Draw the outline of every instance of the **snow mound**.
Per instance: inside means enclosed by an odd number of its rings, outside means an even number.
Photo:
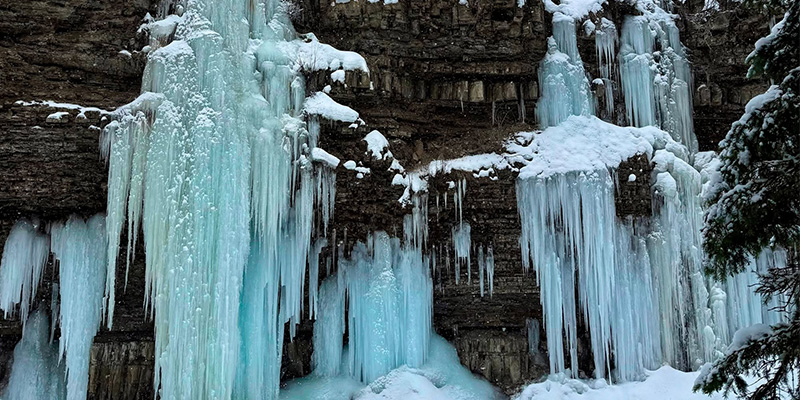
[[[692,387],[699,372],[681,372],[668,366],[664,366],[654,371],[648,371],[646,380],[639,382],[631,382],[615,385],[609,385],[603,380],[587,381],[571,379],[567,379],[563,376],[552,376],[544,382],[532,384],[526,387],[513,400],[649,400],[658,399],[681,400],[720,400],[724,398],[720,393],[711,396],[692,392]]]
[[[506,397],[489,383],[473,374],[460,363],[456,349],[443,338],[434,334],[431,338],[428,361],[418,369],[402,366],[394,370],[366,385],[347,375],[335,377],[319,377],[312,375],[291,381],[280,391],[279,398],[284,400],[492,400]]]

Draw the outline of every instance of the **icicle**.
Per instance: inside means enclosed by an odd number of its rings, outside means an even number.
[[[598,65],[604,89],[605,109],[608,118],[613,117],[614,99],[613,81],[612,79],[615,63],[616,47],[618,40],[618,35],[616,27],[613,22],[603,17],[599,28],[595,33],[595,43],[597,55]]]
[[[491,298],[493,295],[494,263],[494,258],[492,246],[490,245],[487,250],[486,259],[485,263],[489,288],[489,294]]]
[[[67,399],[81,400],[86,398],[88,389],[90,352],[93,339],[101,324],[106,267],[107,239],[104,216],[98,214],[87,221],[77,217],[72,217],[64,224],[56,224],[51,229],[51,248],[59,267],[61,310],[61,335],[59,343],[59,354],[66,359]]]
[[[479,278],[480,296],[483,297],[484,295],[484,275],[486,268],[486,263],[484,255],[483,247],[481,244],[478,248],[478,258]]]
[[[540,324],[538,320],[529,318],[526,321],[526,328],[528,347],[528,353],[533,356],[539,352],[538,348],[540,343]]]
[[[50,343],[48,328],[49,322],[46,313],[40,309],[31,314],[22,338],[15,348],[13,354],[13,360],[7,386],[1,397],[6,400],[29,400],[36,399],[61,400],[66,398],[65,375],[64,364],[59,364],[59,355],[58,346]]]
[[[594,102],[586,75],[577,49],[575,24],[572,18],[556,11],[553,16],[553,37],[548,38],[548,51],[540,65],[539,76],[541,95],[537,103],[536,115],[542,128],[557,125],[571,115],[594,115]]]
[[[36,296],[37,290],[42,278],[42,274],[49,256],[49,236],[39,231],[37,224],[24,220],[19,220],[12,228],[6,240],[0,265],[0,308],[4,313],[4,319],[14,314],[15,307],[19,304],[20,314],[20,319],[23,323],[23,330],[25,325],[31,305]]]
[[[455,281],[457,285],[459,283],[462,263],[466,263],[468,283],[471,282],[471,271],[470,267],[471,263],[470,259],[471,237],[471,228],[469,223],[465,222],[452,228],[452,240],[455,258],[454,257],[455,267]]]

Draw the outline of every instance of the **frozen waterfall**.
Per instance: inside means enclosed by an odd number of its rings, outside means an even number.
[[[304,123],[305,82],[301,69],[367,69],[362,57],[320,44],[311,36],[302,41],[292,28],[282,3],[272,0],[248,2],[230,1],[193,1],[172,18],[176,23],[174,39],[150,52],[139,99],[115,112],[115,119],[104,131],[103,148],[109,159],[108,236],[108,271],[115,271],[121,229],[127,219],[129,263],[141,221],[146,258],[146,303],[156,323],[156,369],[154,387],[163,398],[277,398],[285,322],[291,336],[303,313],[307,264],[319,262],[320,247],[311,244],[314,236],[324,237],[332,214],[335,176],[326,163],[314,163],[311,154],[318,142],[319,122]],[[109,274],[105,290],[109,326],[113,317],[114,276]],[[310,298],[316,298],[316,280],[311,281]],[[317,312],[313,302],[309,314]],[[309,270],[318,273],[318,264]]]

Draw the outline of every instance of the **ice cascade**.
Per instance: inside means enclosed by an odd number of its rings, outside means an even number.
[[[4,313],[4,319],[14,314],[15,307],[19,306],[20,312],[20,319],[24,324],[42,278],[42,274],[49,255],[49,236],[41,231],[37,224],[27,220],[19,220],[12,228],[10,234],[6,240],[0,265],[0,308]]]
[[[154,388],[162,398],[223,398],[273,399],[277,397],[285,322],[291,337],[303,313],[307,264],[318,262],[323,242],[312,238],[324,238],[333,210],[335,176],[326,160],[314,156],[319,134],[319,122],[304,123],[305,85],[302,70],[368,70],[362,57],[321,44],[310,34],[302,38],[294,32],[283,3],[276,0],[243,1],[237,0],[213,1],[203,0],[189,2],[179,15],[168,17],[175,22],[174,40],[162,46],[163,40],[154,42],[144,74],[140,98],[117,111],[103,133],[102,148],[109,162],[107,271],[115,271],[121,231],[127,220],[128,264],[131,260],[140,228],[143,233],[146,270],[146,306],[154,319],[156,351]],[[114,274],[107,275],[104,304],[110,325],[114,309]],[[316,280],[311,279],[310,299],[317,298]],[[308,312],[313,316],[318,310],[313,301]],[[318,272],[316,264],[309,271]]]
[[[572,18],[557,11],[553,16],[553,37],[548,38],[548,50],[540,65],[539,76],[541,95],[536,107],[536,115],[541,127],[556,126],[571,115],[594,115],[594,100],[590,90],[589,83],[577,47],[577,40],[575,22]]]
[[[107,240],[104,215],[97,215],[87,220],[73,216],[65,223],[54,224],[51,228],[51,249],[59,269],[60,313],[61,336],[59,343],[59,354],[66,359],[66,383],[67,399],[81,400],[87,398],[91,346],[102,321],[102,304],[105,281]]]
[[[22,338],[15,348],[8,383],[1,397],[6,400],[29,400],[35,398],[53,400],[66,399],[66,389],[64,379],[65,372],[63,363],[59,364],[59,356],[58,345],[50,342],[49,320],[44,310],[40,309],[32,313],[27,321],[26,328]]]
[[[432,286],[429,257],[423,256],[421,248],[409,243],[402,244],[398,238],[390,238],[385,232],[377,232],[370,237],[366,244],[360,242],[355,245],[349,258],[340,258],[338,272],[328,277],[322,284],[321,297],[324,305],[320,310],[318,320],[314,327],[314,353],[312,357],[315,375],[332,376],[345,373],[365,383],[369,383],[401,365],[420,368],[427,359],[432,331]],[[348,344],[343,350],[344,316],[345,293],[348,300],[347,320]],[[340,365],[344,365],[347,371],[340,371]]]
[[[653,14],[638,16],[627,16],[623,24],[619,56],[620,78],[625,100],[628,122],[635,126],[657,126],[670,133],[675,140],[685,145],[692,155],[698,151],[697,140],[693,131],[691,85],[691,72],[684,48],[680,41],[678,29],[671,17],[661,10]]]

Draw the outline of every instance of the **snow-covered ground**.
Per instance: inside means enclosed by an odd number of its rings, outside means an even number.
[[[552,377],[544,382],[532,384],[526,387],[521,393],[514,397],[514,400],[707,400],[711,399],[718,400],[725,399],[720,392],[711,396],[692,392],[692,387],[699,372],[684,372],[676,370],[668,366],[664,366],[655,371],[648,371],[646,380],[639,382],[629,382],[616,385],[608,385],[604,380],[590,381]]]

